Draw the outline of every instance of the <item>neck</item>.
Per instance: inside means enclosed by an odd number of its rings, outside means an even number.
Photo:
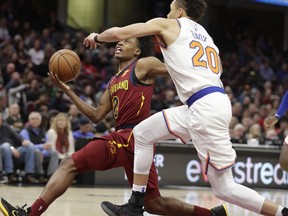
[[[134,59],[131,59],[127,61],[119,61],[118,67],[118,71],[121,71],[125,68],[133,63],[137,58],[132,58]]]
[[[62,133],[66,130],[64,128],[58,128],[58,132]]]

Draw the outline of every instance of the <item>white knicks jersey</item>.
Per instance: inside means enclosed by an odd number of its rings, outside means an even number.
[[[199,24],[188,18],[183,17],[177,20],[181,29],[180,33],[176,41],[167,47],[160,46],[165,62],[166,66],[171,78],[173,81],[179,97],[181,101],[185,104],[189,97],[203,88],[212,86],[223,87],[220,77],[222,72],[221,62],[219,56],[219,50],[206,30]]]

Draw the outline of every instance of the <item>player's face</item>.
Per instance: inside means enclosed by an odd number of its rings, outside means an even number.
[[[121,61],[128,61],[134,58],[139,56],[141,52],[139,48],[138,47],[138,42],[136,38],[129,38],[131,39],[126,39],[121,41],[117,43],[114,57],[118,60]]]
[[[180,10],[176,3],[176,0],[174,0],[170,5],[170,11],[167,16],[168,19],[175,19],[180,17],[180,13],[179,9]]]

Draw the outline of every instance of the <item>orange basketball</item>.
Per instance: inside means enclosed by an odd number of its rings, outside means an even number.
[[[73,80],[79,75],[81,68],[81,62],[79,57],[74,51],[67,49],[62,49],[57,51],[50,57],[49,62],[49,71],[53,73],[58,75],[59,79],[64,82],[67,82]]]

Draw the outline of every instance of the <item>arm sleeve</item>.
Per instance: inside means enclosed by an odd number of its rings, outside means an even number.
[[[275,116],[279,119],[282,118],[287,111],[288,109],[288,90],[287,90],[282,100],[276,113],[275,112]]]

